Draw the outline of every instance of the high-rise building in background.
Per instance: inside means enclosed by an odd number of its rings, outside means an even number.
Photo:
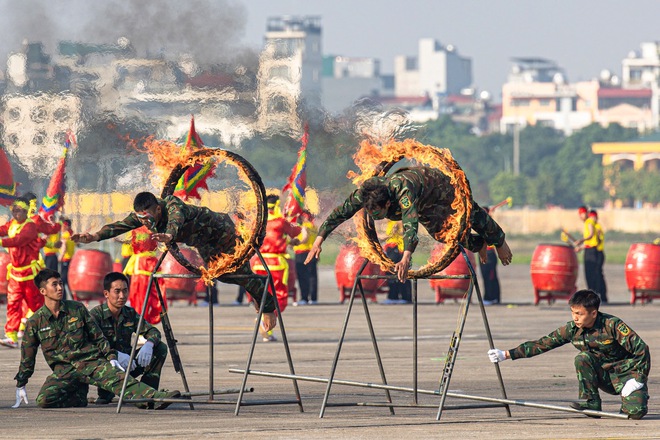
[[[419,39],[418,48],[418,54],[414,56],[397,56],[394,61],[395,87],[395,95],[399,97],[408,96],[428,96],[432,98],[439,95],[455,95],[460,93],[463,89],[471,87],[473,82],[472,73],[472,63],[470,58],[461,56],[453,45],[444,46],[434,39]]]
[[[265,129],[272,127],[276,128],[284,124],[290,128],[300,125],[296,120],[299,105],[307,105],[311,107],[319,107],[321,103],[322,39],[321,18],[316,16],[293,17],[284,16],[268,18],[264,48],[261,54],[258,79],[259,123],[260,128]]]
[[[349,107],[357,100],[364,97],[390,96],[393,92],[392,88],[387,89],[387,81],[381,74],[380,60],[374,58],[338,56],[331,55],[323,58],[322,86],[323,92],[322,102],[324,109],[332,113],[337,113]]]

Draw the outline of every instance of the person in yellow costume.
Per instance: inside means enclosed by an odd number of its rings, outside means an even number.
[[[73,232],[71,227],[72,223],[70,219],[63,217],[61,219],[62,227],[60,259],[60,269],[61,279],[63,283],[63,288],[66,296],[73,299],[68,283],[68,276],[69,266],[76,249],[76,244],[71,238]]]
[[[311,212],[304,209],[298,220],[299,225],[308,232],[306,241],[303,236],[303,231],[297,238],[300,243],[294,246],[296,273],[301,292],[301,298],[296,305],[313,305],[318,303],[318,273],[317,260],[313,259],[309,264],[305,265],[305,261],[309,253],[318,234],[318,228],[314,223],[314,217]]]
[[[402,259],[404,248],[403,231],[403,227],[400,221],[389,220],[386,227],[386,239],[383,248],[386,256],[396,263]],[[382,304],[394,304],[411,303],[411,283],[409,279],[404,283],[394,279],[387,280],[388,286],[388,297]]]

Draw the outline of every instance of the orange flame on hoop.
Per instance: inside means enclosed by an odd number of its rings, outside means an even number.
[[[363,141],[354,157],[355,162],[362,173],[349,172],[347,176],[357,185],[372,177],[385,175],[391,166],[406,157],[419,164],[435,168],[449,177],[455,196],[451,206],[453,213],[445,220],[440,231],[433,238],[448,245],[418,270],[409,271],[409,278],[416,278],[430,275],[443,269],[452,261],[459,251],[458,244],[464,240],[470,228],[469,220],[472,208],[471,199],[471,190],[466,176],[448,149],[425,145],[413,139],[407,139],[402,141],[391,140],[381,145],[372,144],[368,141]],[[360,248],[360,254],[370,261],[380,265],[383,270],[392,272],[395,264],[386,257],[374,231],[368,227],[365,215],[355,217],[358,235],[355,240]]]

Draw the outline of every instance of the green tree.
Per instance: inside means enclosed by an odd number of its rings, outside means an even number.
[[[527,190],[527,177],[522,175],[515,176],[514,174],[506,172],[501,172],[491,181],[489,187],[492,200],[503,200],[508,197],[512,197],[516,205],[525,205],[527,202],[526,198]]]

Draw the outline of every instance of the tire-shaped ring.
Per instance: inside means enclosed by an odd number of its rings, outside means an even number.
[[[234,254],[231,265],[227,267],[213,267],[213,261],[209,262],[209,267],[203,270],[189,262],[181,252],[177,244],[173,242],[167,243],[167,248],[177,262],[196,275],[201,275],[208,282],[225,274],[234,272],[249,260],[263,242],[266,233],[267,213],[265,188],[261,178],[254,167],[243,157],[231,151],[220,149],[203,148],[193,152],[186,165],[177,165],[170,174],[161,193],[162,198],[173,194],[178,182],[188,168],[198,162],[212,158],[229,163],[236,167],[238,171],[244,173],[244,181],[248,182],[256,198],[256,216],[253,226],[247,239],[248,246],[237,247],[238,251]]]
[[[439,161],[443,166],[438,168],[444,173],[448,174],[441,168],[445,168],[455,173],[454,178],[460,180],[459,185],[454,184],[455,200],[451,207],[457,211],[458,219],[452,218],[446,219],[442,230],[433,237],[436,241],[445,240],[447,244],[437,258],[416,270],[409,270],[408,279],[425,278],[443,270],[453,261],[460,252],[459,244],[464,241],[470,230],[470,219],[472,207],[471,200],[471,192],[468,181],[458,163],[449,155],[443,154],[442,150],[430,146],[426,146],[416,142],[406,144],[407,148],[423,149],[427,152],[432,152],[433,160],[429,162]],[[385,255],[374,225],[374,221],[363,208],[361,219],[357,223],[359,235],[367,236],[366,244],[370,247],[365,253],[376,260],[371,262],[378,264],[384,270],[388,272],[394,272],[395,263]],[[382,178],[398,162],[406,157],[402,153],[388,162],[381,162],[368,176],[362,175],[364,179],[378,176]],[[459,228],[451,236],[447,237],[448,222],[459,221]]]

